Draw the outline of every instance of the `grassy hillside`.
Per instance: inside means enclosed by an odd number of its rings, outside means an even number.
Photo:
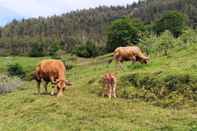
[[[66,90],[62,98],[58,98],[48,95],[36,95],[36,82],[25,82],[21,88],[17,91],[0,96],[0,130],[4,131],[15,130],[45,131],[46,130],[80,130],[85,131],[89,130],[93,131],[94,130],[98,131],[103,130],[121,131],[130,130],[134,131],[143,130],[162,130],[193,131],[197,130],[197,119],[196,92],[190,92],[193,96],[187,96],[187,89],[194,88],[193,90],[196,91],[197,70],[196,69],[197,65],[196,61],[197,57],[197,45],[193,45],[184,49],[172,49],[168,56],[150,55],[151,60],[148,65],[132,64],[129,62],[124,63],[124,70],[117,69],[114,61],[110,66],[107,62],[111,58],[110,54],[93,59],[84,59],[71,56],[63,56],[66,63],[74,65],[72,69],[67,72],[68,79],[72,81],[73,85],[70,89]],[[115,72],[118,78],[118,98],[110,100],[107,98],[100,97],[100,93],[102,88],[99,82],[102,75],[107,72]],[[21,64],[25,71],[32,70],[39,61],[46,58],[11,57],[10,57],[0,57],[0,66],[1,72],[5,71],[7,63],[5,62],[11,63],[16,62]],[[156,83],[161,81],[165,85],[165,79],[170,76],[174,76],[176,91],[164,93],[167,97],[158,96],[156,92],[151,92],[148,88],[155,90],[160,86]],[[187,86],[187,84],[192,84],[184,90],[181,90],[183,86]],[[154,87],[146,88],[149,84]],[[189,78],[182,77],[179,76],[188,76]],[[144,80],[148,78],[148,83]],[[182,84],[181,88],[178,87]]]

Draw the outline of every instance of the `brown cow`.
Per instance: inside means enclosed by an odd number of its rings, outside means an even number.
[[[136,46],[128,46],[126,47],[120,47],[116,48],[113,55],[114,55],[114,58],[119,64],[124,61],[132,61],[134,62],[139,61],[141,63],[147,64],[149,59],[149,57],[145,56],[142,52],[140,48]]]
[[[38,66],[37,65],[36,70],[34,76],[37,82],[38,86],[38,94],[40,94],[40,85],[43,79],[45,82],[45,91],[47,94],[47,86],[49,82],[53,82],[51,83],[56,85],[55,86],[57,89],[57,96],[62,96],[63,94],[64,88],[65,90],[66,85],[71,85],[69,81],[67,80],[65,80],[65,67],[62,61],[58,60],[42,60]],[[51,93],[53,96],[54,92],[54,88],[53,91]]]
[[[105,96],[107,95],[110,99],[112,97],[116,98],[116,92],[117,80],[115,75],[111,73],[107,73],[107,75],[106,73],[102,79],[103,83],[103,91],[102,95]]]

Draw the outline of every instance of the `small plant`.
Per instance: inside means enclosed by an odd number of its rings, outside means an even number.
[[[8,65],[8,70],[7,68],[8,75],[13,76],[17,76],[21,78],[24,78],[26,74],[24,70],[21,65],[20,66],[17,62],[16,64],[12,64]]]
[[[169,50],[174,47],[174,45],[175,41],[173,35],[168,31],[166,31],[163,33],[162,34],[159,38],[158,41],[159,39],[157,47],[159,49],[157,49],[160,54],[161,55],[165,55],[166,57],[169,53]]]

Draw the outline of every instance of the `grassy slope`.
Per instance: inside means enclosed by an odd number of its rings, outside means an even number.
[[[115,64],[107,65],[108,56],[103,56],[96,59],[87,60],[85,59],[81,59],[76,62],[80,64],[68,72],[69,79],[73,81],[73,87],[66,91],[64,97],[58,98],[46,95],[37,96],[35,93],[36,91],[36,86],[35,82],[28,82],[24,85],[24,89],[15,92],[0,96],[0,130],[33,130],[31,131],[40,130],[85,130],[83,131],[92,130],[110,130],[114,131],[137,130],[175,130],[180,131],[197,130],[197,107],[186,107],[179,110],[157,107],[141,101],[121,99],[121,98],[110,100],[101,97],[93,90],[96,89],[101,88],[98,82],[98,80],[105,72],[112,71],[117,73],[118,77],[120,77],[132,72],[145,72],[150,73],[160,71],[164,71],[163,75],[170,73],[190,73],[195,76],[197,76],[196,64],[197,52],[196,54],[197,48],[192,46],[191,49],[184,50],[177,52],[171,53],[171,57],[163,57],[161,58],[152,56],[152,62],[148,65],[144,65],[139,68],[135,68],[136,65],[132,65],[129,63],[124,63],[125,71],[116,71]],[[29,66],[33,66],[41,59],[23,58],[18,58],[14,61],[24,61],[24,67],[28,70]],[[0,64],[6,59],[4,58],[0,58]],[[29,63],[34,63],[33,65]]]

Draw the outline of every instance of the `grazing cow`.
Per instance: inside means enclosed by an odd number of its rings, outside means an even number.
[[[34,78],[36,79],[38,86],[38,94],[40,94],[40,85],[43,79],[45,82],[45,91],[47,94],[47,86],[49,82],[50,82],[55,85],[55,86],[57,89],[57,96],[62,96],[63,94],[64,88],[65,90],[66,85],[71,85],[71,83],[67,80],[65,80],[65,67],[63,62],[59,60],[42,60],[38,66],[36,68],[35,75],[34,73]],[[53,96],[54,92],[54,88],[53,91],[51,93]]]
[[[113,55],[114,55],[114,59],[121,65],[122,62],[125,61],[132,61],[134,62],[139,61],[141,63],[147,64],[149,59],[149,57],[145,56],[142,52],[140,48],[136,46],[129,46],[125,47],[120,47],[116,48]]]
[[[117,80],[115,75],[111,73],[107,73],[107,75],[106,73],[102,79],[103,85],[103,91],[102,95],[104,96],[108,96],[109,98],[113,97],[116,98],[116,92]]]

